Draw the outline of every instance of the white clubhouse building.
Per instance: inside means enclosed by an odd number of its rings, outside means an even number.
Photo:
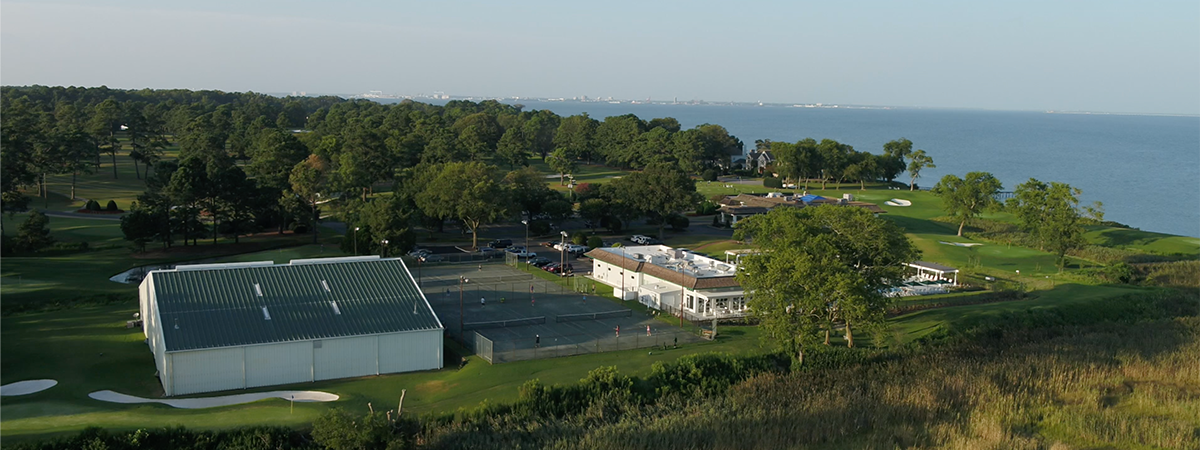
[[[649,307],[673,314],[682,306],[683,315],[690,320],[703,320],[741,317],[747,314],[745,293],[735,279],[737,266],[711,258],[661,245],[597,248],[586,254],[593,259],[592,279],[613,287],[614,295],[625,300],[636,300]]]

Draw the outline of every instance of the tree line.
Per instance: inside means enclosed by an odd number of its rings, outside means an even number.
[[[808,189],[810,180],[820,180],[822,190],[826,188],[827,182],[834,181],[839,184],[845,181],[860,182],[860,188],[865,188],[865,182],[883,181],[890,182],[906,171],[911,175],[910,190],[914,190],[922,169],[936,167],[924,150],[913,150],[913,144],[909,139],[902,138],[888,142],[883,146],[884,154],[857,151],[852,146],[829,139],[816,140],[811,137],[793,143],[765,140],[756,140],[756,150],[769,151],[775,158],[773,165],[759,168],[765,170],[770,169],[784,179],[803,184],[804,189]],[[748,161],[751,166],[757,161]]]
[[[276,97],[259,94],[177,90],[124,90],[32,86],[4,87],[0,101],[0,128],[3,132],[3,208],[8,211],[26,210],[30,202],[21,189],[36,186],[44,198],[47,175],[79,174],[99,171],[105,155],[117,179],[118,156],[127,149],[137,177],[145,180],[146,190],[126,217],[126,235],[141,246],[156,241],[169,248],[177,238],[185,244],[224,234],[233,237],[260,229],[311,229],[323,203],[335,199],[368,201],[378,186],[391,187],[397,198],[388,200],[405,222],[423,223],[441,230],[445,221],[455,221],[471,231],[500,217],[514,217],[519,211],[532,218],[548,206],[561,213],[561,204],[530,180],[531,172],[512,174],[540,156],[565,180],[581,163],[602,162],[633,169],[667,165],[687,175],[714,168],[727,169],[730,155],[741,153],[741,142],[718,125],[706,124],[684,131],[672,117],[644,121],[630,114],[598,121],[585,114],[563,117],[546,110],[524,111],[522,106],[495,102],[452,101],[443,106],[407,101],[391,105],[329,97]],[[497,191],[524,185],[525,191],[501,195]],[[164,158],[165,150],[178,146],[177,159]],[[464,205],[467,199],[488,204]]]

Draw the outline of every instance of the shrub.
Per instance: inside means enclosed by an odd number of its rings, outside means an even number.
[[[697,215],[709,215],[714,214],[718,211],[719,205],[711,201],[705,200],[697,206],[695,211]]]
[[[585,245],[587,242],[588,236],[585,232],[581,231],[576,231],[571,237],[571,243],[577,245]]]
[[[763,186],[769,188],[783,188],[783,183],[781,179],[777,177],[765,177],[763,180]]]
[[[85,206],[85,209],[89,211],[99,211],[101,210],[100,206],[98,202],[94,200],[88,200],[88,201]]]
[[[576,200],[580,202],[598,196],[600,190],[598,185],[591,183],[580,183],[575,186],[574,191],[576,196]]]
[[[686,217],[681,215],[672,215],[667,218],[667,224],[672,230],[677,231],[682,231],[688,228],[690,224],[690,220]]]
[[[702,174],[702,179],[705,181],[717,181],[718,177],[717,171],[713,169],[707,169]]]
[[[115,201],[113,200],[109,200],[105,208],[106,211],[111,212],[115,212],[119,211],[119,209]]]
[[[308,233],[309,229],[308,224],[302,223],[298,223],[293,225],[292,229],[293,233],[298,234],[304,234]]]
[[[17,250],[31,252],[39,250],[53,243],[54,239],[50,234],[48,226],[49,218],[39,211],[33,210],[29,215],[26,221],[19,226],[16,241]]]
[[[590,236],[587,240],[587,246],[591,248],[596,248],[603,247],[603,240],[598,236]]]

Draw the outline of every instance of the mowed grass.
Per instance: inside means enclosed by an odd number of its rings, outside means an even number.
[[[161,396],[151,357],[139,329],[123,328],[136,310],[135,286],[108,282],[109,276],[139,265],[208,257],[216,261],[272,261],[283,263],[293,259],[342,255],[330,238],[325,243],[231,255],[235,247],[204,243],[188,252],[139,258],[122,247],[63,256],[4,258],[0,263],[4,301],[40,301],[109,292],[128,295],[129,303],[6,316],[0,322],[0,379],[3,383],[36,378],[57,378],[61,385],[36,395],[3,398],[4,421],[0,423],[0,434],[7,440],[35,439],[94,426],[122,429],[178,425],[207,429],[257,425],[303,426],[334,405],[364,412],[370,402],[376,410],[392,408],[406,388],[405,410],[420,413],[439,413],[474,407],[482,402],[505,402],[515,399],[519,385],[534,377],[551,384],[575,382],[596,367],[614,365],[625,373],[646,375],[654,362],[671,361],[685,354],[714,351],[742,354],[767,351],[756,327],[722,327],[719,340],[665,351],[636,350],[495,365],[471,356],[461,370],[449,351],[444,370],[312,383],[259,389],[319,389],[343,396],[331,404],[296,403],[294,413],[283,400],[266,400],[245,405],[199,410],[180,410],[161,405],[119,405],[87,399],[87,392],[104,389],[151,397]],[[954,236],[954,226],[928,220],[943,215],[939,200],[927,193],[868,188],[864,191],[848,186],[842,190],[809,191],[835,199],[845,192],[885,208],[887,217],[904,227],[928,260],[956,266],[974,272],[1007,275],[1021,269],[1023,282],[1054,275],[1053,256],[1036,250],[987,244],[972,248],[945,245],[938,242],[970,242]],[[911,313],[891,319],[893,342],[907,342],[982,315],[1065,304],[1086,308],[1090,303],[1133,292],[1137,289],[1060,283],[1052,289],[1034,292],[1029,299],[1001,303],[957,306]],[[113,244],[120,237],[117,222],[95,220],[51,218],[51,228],[64,239]],[[724,250],[744,247],[724,236],[692,232],[668,234],[667,244],[694,249],[723,259]],[[121,183],[137,184],[127,157],[120,163],[131,175],[111,184],[101,179],[112,172],[99,171],[86,191],[102,200],[122,196]],[[1122,235],[1126,245],[1169,249],[1189,244],[1188,238],[1137,232]],[[600,182],[624,172],[598,166],[583,166],[577,182]],[[912,208],[883,206],[883,201],[893,198],[913,200]],[[733,185],[750,192],[770,192],[761,186]],[[692,228],[707,226],[706,218],[693,218]],[[701,192],[712,188],[700,181]],[[988,216],[1006,220],[1003,213]],[[13,224],[5,218],[5,231]],[[547,179],[558,190],[556,179]]]
[[[120,209],[128,209],[137,196],[145,192],[145,165],[139,165],[140,177],[133,164],[133,160],[129,158],[129,149],[123,149],[117,153],[117,175],[114,179],[112,156],[102,155],[100,167],[90,173],[79,173],[75,181],[77,198],[97,200],[103,206],[110,200],[115,200]],[[70,196],[72,174],[59,174],[46,177],[49,191],[65,196]],[[177,149],[169,147],[163,156],[163,160],[174,160],[178,154]],[[83,206],[83,202],[78,200],[66,206],[76,209]],[[40,201],[36,199],[32,206],[40,206]]]
[[[889,321],[890,330],[897,343],[905,343],[928,335],[942,329],[948,329],[968,321],[1005,312],[1022,311],[1068,305],[1086,309],[1090,303],[1102,301],[1105,299],[1145,291],[1145,289],[1132,287],[1100,286],[1073,284],[1063,284],[1053,288],[1032,293],[1026,299],[1002,302],[948,307],[926,310],[898,316]]]
[[[57,387],[36,394],[3,398],[4,420],[0,425],[4,439],[45,437],[54,434],[74,432],[89,425],[121,429],[180,425],[207,429],[254,425],[301,425],[309,422],[323,411],[335,406],[365,411],[369,402],[377,409],[393,407],[405,389],[405,410],[416,413],[443,412],[473,407],[484,401],[503,402],[515,400],[518,386],[534,377],[550,384],[574,383],[595,367],[616,366],[624,373],[646,375],[655,362],[676,360],[681,355],[712,351],[741,354],[762,351],[756,327],[725,327],[717,340],[664,351],[643,349],[494,365],[472,355],[460,370],[453,353],[447,353],[445,370],[310,383],[222,393],[213,395],[281,389],[312,389],[337,393],[342,399],[328,404],[298,403],[293,414],[285,400],[266,400],[244,405],[198,410],[181,410],[162,405],[121,405],[91,400],[86,394],[106,388],[137,396],[158,397],[162,394],[148,348],[139,329],[124,328],[137,306],[109,305],[6,317],[1,320],[4,340],[0,341],[0,380],[4,383],[28,379],[51,378],[61,382]]]

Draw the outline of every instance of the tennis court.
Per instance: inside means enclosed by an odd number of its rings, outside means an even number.
[[[482,265],[444,266],[431,270],[427,267],[420,275],[422,288],[450,335],[456,337],[473,351],[493,363],[637,348],[657,347],[696,342],[702,338],[688,331],[657,321],[649,314],[630,309],[615,301],[601,284],[591,291],[592,284],[569,281],[558,283],[500,263]]]

